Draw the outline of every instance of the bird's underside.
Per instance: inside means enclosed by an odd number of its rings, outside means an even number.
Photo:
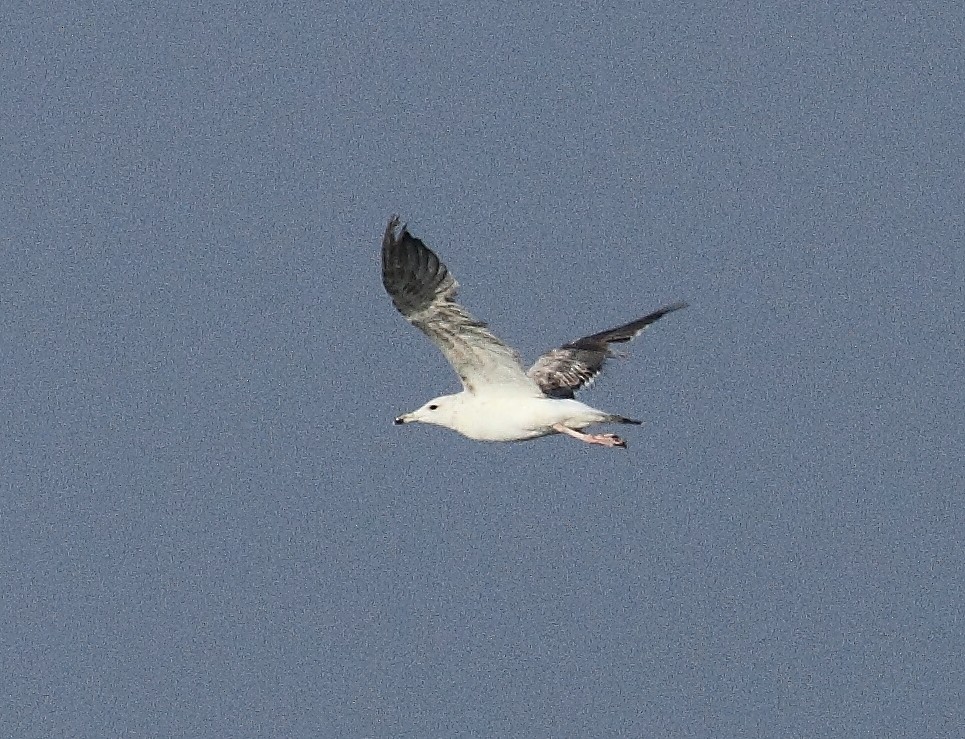
[[[595,445],[626,448],[626,442],[615,434],[585,434],[585,427],[600,423],[640,423],[630,419],[595,409],[576,400],[575,393],[593,382],[613,353],[609,345],[630,341],[663,316],[685,307],[686,303],[674,303],[615,328],[593,334],[545,353],[525,372],[515,351],[495,336],[484,323],[476,319],[455,300],[458,284],[438,257],[393,217],[386,228],[382,248],[383,285],[400,313],[438,346],[463,382],[462,392],[433,399],[417,410],[398,417],[396,423],[421,422],[444,426],[471,438],[492,441],[523,440],[558,433]]]

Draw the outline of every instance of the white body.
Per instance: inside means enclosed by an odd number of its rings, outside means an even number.
[[[614,420],[614,416],[572,399],[561,399],[514,393],[489,392],[474,394],[465,392],[444,396],[432,400],[416,411],[399,417],[397,421],[401,423],[417,421],[447,427],[471,439],[495,442],[525,440],[558,433],[553,427],[557,424],[579,430],[591,425]]]

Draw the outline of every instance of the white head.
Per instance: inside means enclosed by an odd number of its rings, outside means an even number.
[[[419,422],[454,428],[454,414],[459,403],[459,395],[447,395],[432,399],[418,409],[409,413],[401,415],[395,419],[394,424],[400,424],[415,422]]]

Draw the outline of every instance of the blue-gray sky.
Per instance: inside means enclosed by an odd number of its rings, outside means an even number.
[[[953,737],[965,723],[963,420],[965,20],[954,4],[465,3],[14,4],[2,23],[0,354],[0,576],[2,580],[0,735],[22,737],[562,737]],[[629,452],[590,447],[561,436],[515,445],[481,445],[439,428],[391,426],[391,418],[459,385],[439,353],[394,311],[380,284],[377,247],[388,215],[399,212],[460,279],[462,301],[527,356],[682,298],[692,306],[659,322],[583,397],[593,405],[647,420],[627,433]]]

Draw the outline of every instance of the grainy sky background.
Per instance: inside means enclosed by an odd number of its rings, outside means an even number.
[[[0,488],[0,735],[15,737],[961,737],[965,714],[963,449],[965,16],[954,3],[349,3],[10,3],[1,26]],[[658,323],[583,397],[591,404],[645,419],[624,453],[557,437],[516,445],[481,445],[439,428],[391,426],[392,417],[458,385],[440,355],[392,309],[378,278],[378,240],[393,211],[450,264],[466,304],[527,356],[682,298],[692,306]]]

